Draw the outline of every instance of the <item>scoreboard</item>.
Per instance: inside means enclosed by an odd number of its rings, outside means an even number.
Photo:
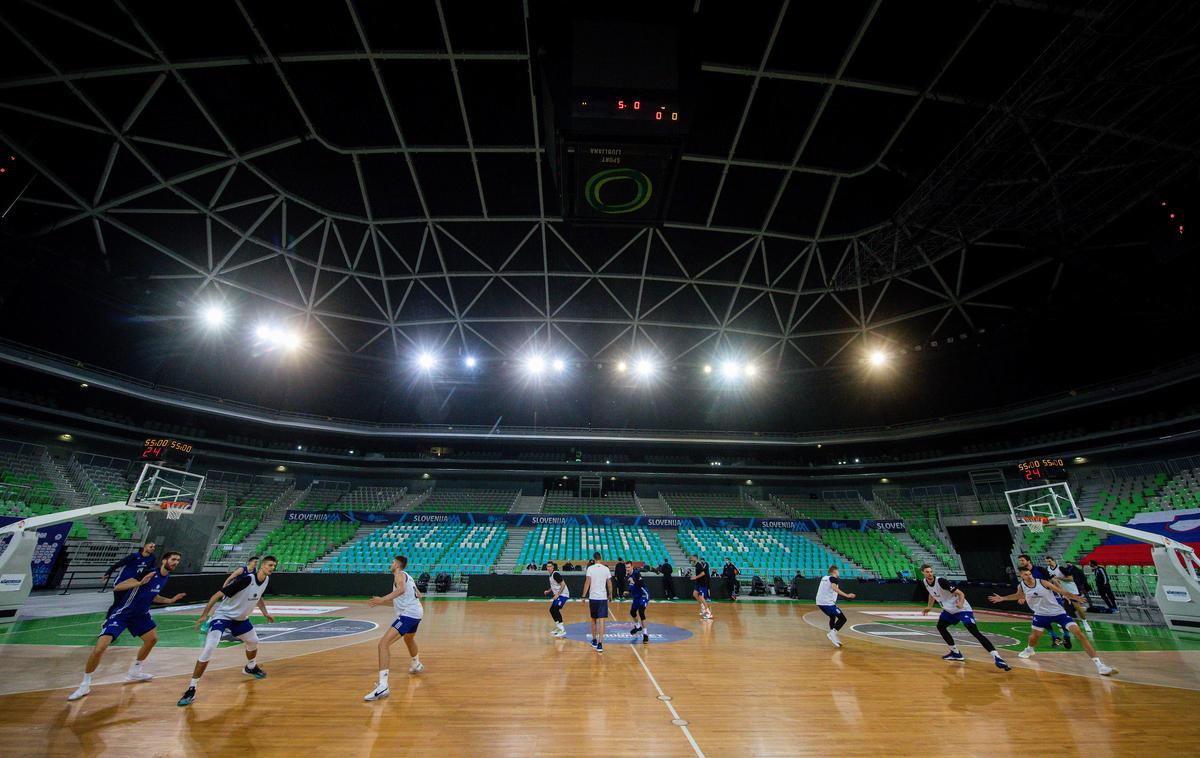
[[[147,462],[158,463],[170,460],[182,460],[193,453],[193,444],[170,438],[146,438],[143,443],[140,459]]]
[[[1044,458],[1036,458],[1020,462],[1016,466],[1018,478],[1030,484],[1036,484],[1043,481],[1064,481],[1067,477],[1064,458],[1058,457],[1048,457]]]

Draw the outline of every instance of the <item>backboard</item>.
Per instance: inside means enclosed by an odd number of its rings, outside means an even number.
[[[140,508],[166,510],[173,519],[180,515],[194,513],[205,479],[202,475],[165,467],[157,464],[146,464],[128,500],[128,505]]]
[[[1067,482],[1056,482],[1041,485],[1005,491],[1005,496],[1009,506],[1012,520],[1016,527],[1029,527],[1033,525],[1036,531],[1040,531],[1040,526],[1076,523],[1083,520]]]

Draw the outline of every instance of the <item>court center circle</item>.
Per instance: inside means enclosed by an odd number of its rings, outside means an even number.
[[[649,644],[670,643],[684,641],[692,636],[692,632],[683,628],[665,624],[652,623],[647,623],[647,632],[649,636]],[[634,625],[630,622],[609,622],[605,624],[604,644],[642,644],[643,637],[641,631],[635,635],[630,633]],[[587,643],[591,641],[591,622],[565,624],[566,639]]]

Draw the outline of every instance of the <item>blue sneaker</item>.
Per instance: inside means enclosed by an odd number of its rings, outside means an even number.
[[[205,634],[209,631],[210,627],[210,623],[207,619],[206,621],[202,622],[199,629],[201,633],[205,633]]]
[[[252,668],[246,665],[243,669],[243,673],[260,680],[266,678],[267,674],[257,664]]]
[[[1067,650],[1071,650],[1073,646],[1071,636],[1068,634],[1063,636],[1063,647]]]
[[[994,662],[996,667],[1004,671],[1011,671],[1011,666],[1005,662],[1002,658],[994,656]]]
[[[178,706],[182,707],[190,705],[194,700],[196,692],[195,687],[188,687],[183,696],[177,703]]]
[[[598,642],[597,640],[593,638],[590,642],[591,646],[595,647],[594,648],[598,646]]]
[[[601,643],[596,646],[596,651],[599,653],[603,653],[604,649],[603,648],[603,644]]]
[[[946,655],[942,656],[942,659],[949,662],[961,662],[965,660],[965,658],[961,652],[955,651],[949,651]]]

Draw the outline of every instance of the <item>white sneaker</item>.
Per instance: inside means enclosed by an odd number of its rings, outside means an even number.
[[[1097,665],[1097,669],[1098,673],[1102,676],[1110,676],[1119,672],[1117,669],[1106,665],[1101,663]]]
[[[1036,651],[1031,647],[1027,647],[1019,653],[1019,657],[1023,659],[1027,659],[1033,657]]]
[[[421,673],[424,669],[423,665],[418,662],[414,662],[409,669],[409,674]]]
[[[828,639],[832,642],[834,646],[839,648],[843,646],[835,630],[830,630],[826,635]]]
[[[1090,636],[1093,632],[1092,628],[1089,622],[1084,621],[1082,625],[1085,632],[1087,632]]]
[[[551,633],[554,637],[558,638],[562,638],[566,636],[565,630],[556,630]]]
[[[150,681],[154,679],[154,675],[143,672],[128,672],[125,677],[126,681],[139,682]]]
[[[551,635],[556,635],[559,629],[555,628],[547,632]]]
[[[68,701],[74,701],[84,697],[90,693],[90,686],[86,684],[81,684],[75,691],[68,696]]]
[[[370,693],[363,697],[364,701],[373,701],[387,697],[391,693],[387,685],[380,685]]]

